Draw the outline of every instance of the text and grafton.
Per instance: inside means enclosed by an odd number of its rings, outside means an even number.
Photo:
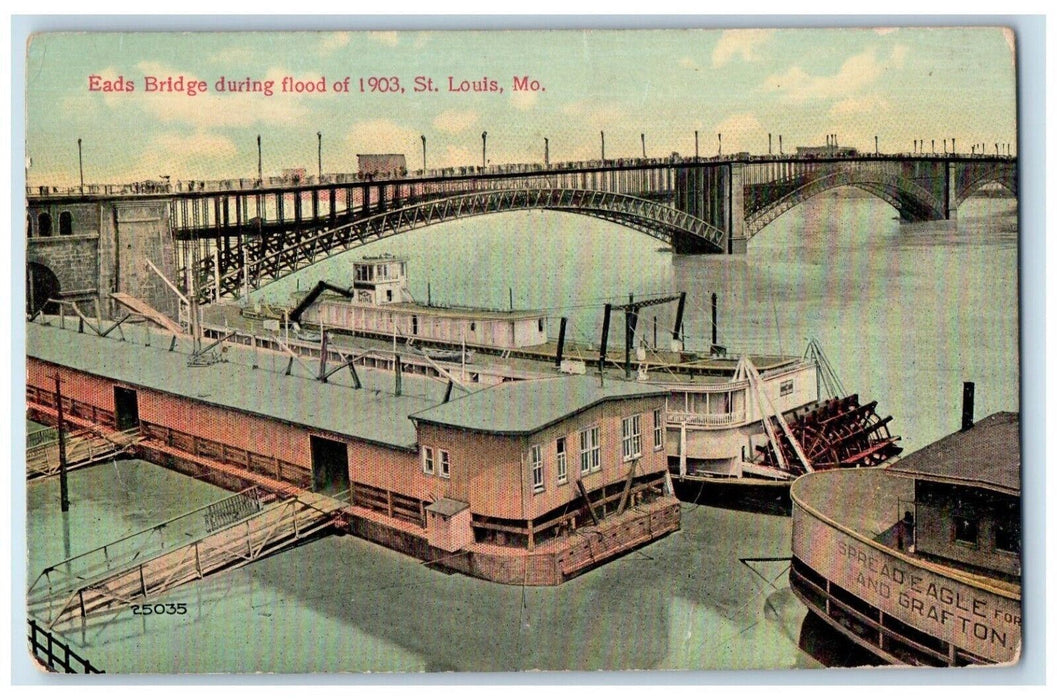
[[[174,94],[191,98],[203,95],[251,94],[266,97],[282,96],[341,95],[369,95],[502,94],[509,92],[543,93],[546,89],[541,80],[529,74],[516,75],[503,78],[484,76],[436,76],[420,75],[409,77],[394,75],[333,76],[264,78],[222,75],[208,80],[179,74],[174,75],[110,76],[91,74],[87,76],[87,91],[109,94]]]

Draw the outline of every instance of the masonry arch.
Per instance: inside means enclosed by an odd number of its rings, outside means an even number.
[[[26,282],[26,312],[31,315],[43,309],[45,313],[58,313],[58,305],[54,303],[48,303],[48,299],[55,299],[59,297],[61,291],[61,287],[57,276],[50,268],[40,263],[31,261],[27,263]]]

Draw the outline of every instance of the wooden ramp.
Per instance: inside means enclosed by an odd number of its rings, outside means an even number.
[[[67,472],[89,466],[127,451],[141,439],[137,427],[123,432],[100,433],[85,429],[68,433],[65,437]],[[27,481],[32,481],[58,475],[60,470],[59,449],[57,434],[53,440],[28,447],[26,451]]]
[[[47,568],[30,587],[28,598],[31,613],[50,629],[68,622],[107,612],[116,612],[126,606],[162,595],[181,585],[216,572],[250,563],[315,534],[332,523],[337,513],[348,506],[348,493],[330,496],[304,491],[293,497],[264,506],[255,487],[210,505]]]
[[[111,298],[127,308],[159,326],[175,334],[182,334],[183,330],[179,324],[144,301],[138,298],[122,292],[110,293]]]

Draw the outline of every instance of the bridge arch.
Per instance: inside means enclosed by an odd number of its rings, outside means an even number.
[[[595,217],[625,226],[672,245],[678,252],[703,251],[723,252],[727,234],[705,221],[662,203],[624,194],[590,190],[562,189],[511,189],[467,193],[419,202],[359,219],[323,230],[290,244],[283,244],[281,238],[260,237],[247,246],[248,287],[255,289],[328,258],[368,243],[435,224],[489,214],[532,209],[558,211]],[[211,301],[217,292],[211,260],[203,260],[198,268],[199,297],[203,301]],[[220,274],[220,295],[227,296],[237,294],[244,284],[242,266]]]
[[[898,211],[902,220],[907,221],[935,220],[944,218],[941,203],[937,202],[932,194],[909,178],[876,169],[854,169],[824,172],[817,177],[809,179],[745,218],[745,236],[750,239],[784,213],[814,197],[840,187],[855,187],[882,199]]]
[[[975,194],[988,184],[997,184],[1003,187],[1015,196],[1018,196],[1017,168],[1015,163],[987,163],[980,166],[965,168],[963,176],[957,184],[955,203],[958,207],[967,199]]]

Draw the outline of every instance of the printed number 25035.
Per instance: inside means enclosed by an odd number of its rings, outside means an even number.
[[[159,603],[152,605],[132,605],[131,610],[134,615],[161,615],[165,614],[176,615],[182,615],[187,613],[187,607],[185,603],[173,603],[165,604]]]

